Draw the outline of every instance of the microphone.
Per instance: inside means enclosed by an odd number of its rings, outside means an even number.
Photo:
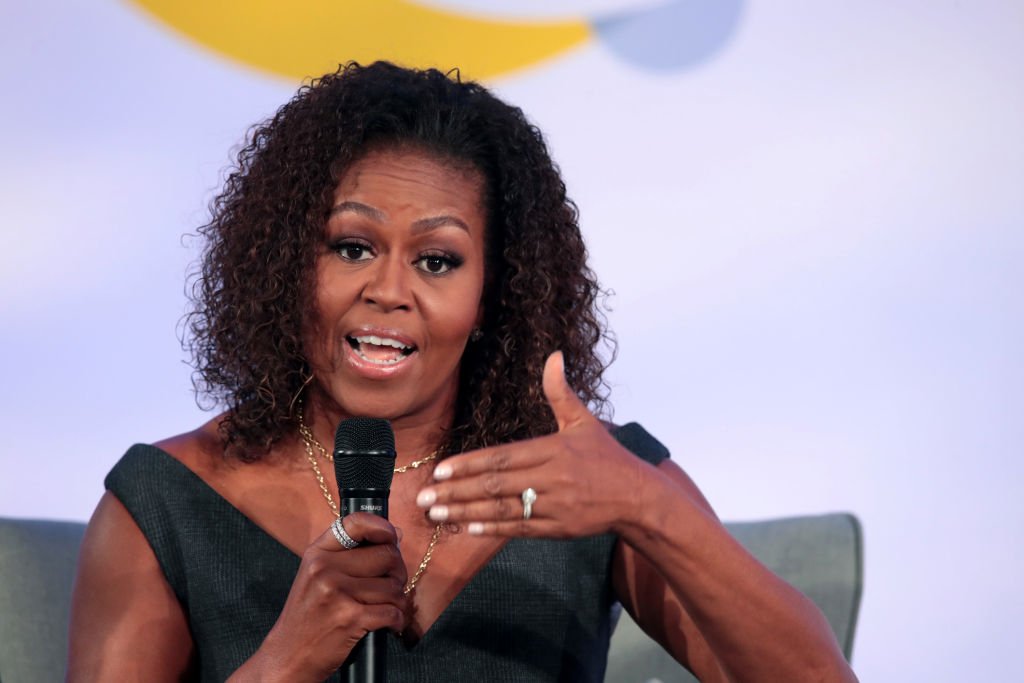
[[[388,503],[396,456],[393,430],[388,420],[376,418],[351,418],[343,421],[337,426],[333,456],[340,497],[340,513],[342,517],[354,512],[366,512],[388,518]],[[387,680],[386,671],[387,637],[386,629],[367,633],[352,650],[342,668],[342,679],[352,683],[383,683]]]

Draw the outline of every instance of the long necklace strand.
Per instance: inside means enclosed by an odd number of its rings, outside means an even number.
[[[313,451],[314,446],[324,459],[333,461],[333,457],[315,437],[305,424],[300,409],[299,416],[299,431],[303,441],[307,459],[310,463],[321,491],[328,505],[336,517],[340,517],[339,509],[327,487]],[[407,595],[413,591],[417,583],[426,570],[443,530],[443,523],[439,522],[435,527],[423,557],[417,569],[407,583],[403,592]],[[394,469],[394,473],[403,473],[411,469],[415,469],[439,457],[436,451],[429,455],[399,468]]]

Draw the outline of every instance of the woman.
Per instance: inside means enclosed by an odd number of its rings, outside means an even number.
[[[602,407],[601,326],[594,307],[597,286],[587,267],[575,212],[539,133],[522,115],[477,85],[379,62],[367,67],[351,64],[305,88],[269,122],[255,129],[214,208],[190,321],[199,388],[229,409],[196,431],[129,451],[111,473],[84,542],[73,608],[69,674],[71,680],[322,680],[332,676],[365,632],[388,628],[390,680],[602,680],[614,600],[621,601],[642,627],[703,680],[854,680],[823,618],[808,600],[766,571],[729,537],[696,487],[657,442],[636,425],[612,428],[589,411]],[[356,512],[334,529],[337,485],[325,446],[339,421],[350,416],[387,417],[394,427],[398,456],[388,521]]]

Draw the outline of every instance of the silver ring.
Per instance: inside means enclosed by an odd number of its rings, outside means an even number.
[[[523,504],[523,519],[528,520],[532,517],[532,505],[537,501],[537,493],[532,487],[524,490],[521,495],[521,499]]]
[[[333,534],[336,539],[343,548],[350,550],[359,546],[359,542],[355,541],[346,531],[343,525],[341,516],[334,520],[330,528]]]

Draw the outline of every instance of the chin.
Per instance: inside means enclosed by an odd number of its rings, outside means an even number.
[[[454,391],[450,392],[442,390],[433,394],[433,400],[422,401],[394,387],[356,388],[350,387],[337,387],[333,395],[326,397],[327,404],[336,406],[342,417],[369,417],[386,419],[392,422],[413,419],[419,421],[442,420],[451,415],[454,404]]]

